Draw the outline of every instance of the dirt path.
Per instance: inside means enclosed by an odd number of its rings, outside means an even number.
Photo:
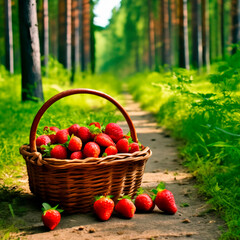
[[[166,215],[161,213],[156,207],[153,213],[149,214],[135,214],[134,218],[129,220],[119,218],[114,214],[108,222],[99,222],[92,213],[84,214],[64,215],[58,227],[53,231],[49,232],[43,226],[40,218],[41,214],[40,209],[33,206],[30,208],[33,210],[23,217],[26,225],[18,235],[22,239],[32,239],[36,240],[49,239],[47,240],[56,239],[60,240],[71,239],[104,239],[108,240],[129,239],[176,239],[180,240],[187,239],[194,239],[205,240],[217,239],[220,235],[219,227],[223,226],[223,222],[213,214],[209,212],[209,206],[202,200],[194,186],[194,178],[181,166],[177,150],[177,143],[159,128],[150,114],[141,110],[138,104],[133,101],[130,95],[125,94],[126,102],[126,109],[133,121],[137,131],[138,137],[142,144],[151,148],[153,153],[152,157],[148,160],[143,179],[142,187],[149,189],[155,188],[160,181],[164,181],[168,189],[173,192],[178,208],[178,212],[174,215]],[[128,130],[125,123],[120,123],[126,132]],[[33,201],[34,197],[27,200]]]

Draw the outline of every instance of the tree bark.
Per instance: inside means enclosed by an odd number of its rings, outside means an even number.
[[[63,65],[66,69],[71,70],[72,65],[71,60],[72,60],[71,55],[72,50],[71,47],[71,0],[62,0],[60,1],[59,2],[59,15],[58,22],[59,20],[58,33],[59,34],[58,39],[59,43],[58,48],[58,56],[59,62],[63,64]]]
[[[171,67],[171,43],[170,36],[169,19],[169,4],[168,0],[162,0],[162,4],[161,8],[163,27],[163,36],[162,34],[163,40],[163,46],[162,51],[163,49],[162,63],[165,65],[167,65],[167,68]]]
[[[201,0],[193,0],[191,1],[192,5],[192,63],[194,67],[198,68],[198,69],[202,67],[202,32],[201,14]]]
[[[183,68],[190,69],[189,60],[189,49],[188,30],[188,17],[187,0],[180,0],[179,11],[179,66]]]
[[[232,0],[231,3],[231,10],[232,24],[231,28],[232,42],[234,44],[238,43],[240,40],[240,0]],[[236,47],[234,47],[232,51],[232,53],[233,55],[236,51]]]
[[[43,54],[44,58],[42,62],[43,65],[46,69],[46,76],[48,71],[47,65],[48,67],[49,50],[49,23],[48,6],[48,0],[43,0]]]
[[[91,45],[90,26],[90,1],[88,0],[82,0],[83,5],[82,6],[82,47],[82,71],[88,71],[92,68],[90,68],[91,52]]]
[[[19,0],[19,12],[20,34],[21,60],[22,78],[22,101],[31,100],[35,101],[39,100],[43,100],[43,95],[41,75],[40,49],[39,41],[36,2],[35,0]]]
[[[14,63],[13,46],[13,40],[12,21],[12,13],[11,4],[11,0],[4,0],[5,18],[5,62],[6,68],[12,75],[14,72]]]
[[[154,21],[152,5],[151,0],[148,0],[148,35],[149,53],[149,69],[152,70],[153,70],[155,63],[155,43],[154,34],[155,36],[154,29]]]
[[[79,42],[80,44],[79,37],[80,37],[79,22],[80,18],[79,17],[79,0],[72,0],[72,76],[71,80],[73,83],[75,74],[79,69],[80,63],[80,47]]]
[[[210,49],[209,26],[209,7],[208,0],[202,0],[202,33],[203,51],[203,64],[206,65],[207,71],[209,71],[210,67],[210,53],[209,55]]]

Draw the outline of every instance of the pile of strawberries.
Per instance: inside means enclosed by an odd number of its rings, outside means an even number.
[[[156,205],[162,212],[173,215],[177,212],[177,208],[174,197],[171,191],[165,189],[164,183],[160,183],[157,188],[152,190],[153,194],[152,196],[144,192],[142,188],[138,190],[136,198],[132,199],[128,196],[124,196],[117,201],[116,206],[114,202],[111,198],[114,196],[108,196],[104,195],[95,197],[95,201],[93,205],[93,209],[97,217],[102,221],[107,221],[111,216],[114,210],[118,216],[125,218],[130,219],[134,217],[136,211],[138,212],[147,213],[152,212]],[[52,230],[57,226],[61,219],[60,210],[56,209],[58,207],[53,208],[44,202],[43,207],[43,212],[42,219],[45,226]]]
[[[141,150],[142,148],[141,144],[132,141],[132,138],[128,135],[124,135],[122,128],[118,124],[114,123],[110,123],[105,126],[107,127],[101,126],[100,122],[93,122],[86,126],[81,126],[77,124],[72,124],[69,128],[61,130],[54,126],[50,127],[44,127],[43,134],[36,138],[36,144],[38,148],[44,155],[44,156],[59,159],[82,159],[90,157],[95,157],[95,158],[108,156],[110,155],[114,155],[118,153],[132,153]]]

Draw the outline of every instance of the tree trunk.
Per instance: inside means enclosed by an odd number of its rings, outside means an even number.
[[[82,6],[82,47],[82,71],[86,71],[90,70],[91,51],[91,46],[90,27],[90,1],[88,0],[82,0],[83,5]]]
[[[208,0],[202,0],[202,33],[203,51],[203,64],[206,65],[207,71],[209,71],[210,67],[210,53],[209,55],[210,48],[209,29],[209,7]]]
[[[46,76],[48,71],[47,67],[48,65],[49,51],[49,24],[48,7],[48,0],[43,0],[43,42],[43,54],[44,58],[42,62],[42,65],[45,67],[46,71]]]
[[[170,0],[170,37],[171,55],[171,62],[172,66],[175,66],[176,64],[176,59],[178,46],[177,35],[176,35],[178,23],[177,13],[176,8],[177,10],[177,5],[176,0]]]
[[[224,21],[225,23],[224,12],[225,12],[224,9],[224,0],[219,0],[220,10],[220,16],[221,22],[220,24],[221,28],[220,26],[221,40],[221,46],[222,54],[222,58],[225,59],[225,47],[226,49],[225,42],[225,26]]]
[[[39,41],[38,28],[37,14],[36,5],[36,0],[19,0],[19,12],[20,34],[21,58],[22,80],[22,101],[31,100],[37,101],[38,100],[43,100],[43,95],[41,75],[40,49]]]
[[[12,13],[11,4],[11,0],[4,0],[5,18],[5,62],[6,68],[12,75],[14,72],[14,63],[13,46],[13,40],[12,21]]]
[[[189,50],[188,31],[188,17],[187,0],[180,0],[179,11],[179,66],[183,68],[190,69],[189,62]]]
[[[59,15],[58,22],[59,20],[58,32],[59,36],[58,39],[59,43],[58,48],[58,56],[59,62],[63,64],[66,69],[70,70],[72,66],[71,65],[71,38],[71,0],[62,0],[60,1],[59,2]]]
[[[163,49],[162,63],[165,65],[167,65],[167,68],[171,67],[171,43],[170,36],[169,19],[169,4],[168,0],[162,0],[162,4],[161,8],[163,27],[163,46],[162,51]]]
[[[154,23],[153,12],[151,0],[148,0],[148,35],[149,53],[149,69],[152,70],[153,70],[155,63],[155,43],[154,34],[155,36],[154,29]]]
[[[155,69],[156,71],[160,71],[161,57],[162,56],[161,51],[161,27],[160,10],[160,2],[158,2],[157,9],[157,16],[154,17],[154,28],[155,38],[154,36],[155,42]]]
[[[194,67],[198,68],[198,69],[202,67],[202,36],[201,17],[201,0],[193,0],[191,1],[192,5],[192,63]]]
[[[71,80],[73,83],[75,74],[79,69],[80,63],[80,49],[79,42],[80,44],[79,37],[80,32],[79,29],[79,19],[80,21],[79,14],[79,0],[72,0],[72,76]]]
[[[94,26],[94,14],[93,10],[94,4],[93,0],[90,0],[90,56],[91,72],[94,73],[95,71],[95,43]]]
[[[58,3],[54,1],[49,1],[49,47],[49,53],[57,59],[58,59],[58,22],[58,11],[54,10],[58,8]]]
[[[240,0],[232,0],[231,3],[231,10],[232,24],[231,28],[232,42],[234,44],[238,43],[240,40]],[[236,47],[234,47],[232,51],[232,53],[233,55],[236,51]]]
[[[80,32],[79,37],[79,59],[81,71],[85,71],[83,69],[84,65],[84,61],[83,48],[83,3],[82,1],[84,0],[78,0],[79,2],[79,34]]]

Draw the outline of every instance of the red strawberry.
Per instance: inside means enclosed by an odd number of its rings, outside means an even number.
[[[114,203],[110,196],[99,196],[101,197],[96,197],[96,201],[94,203],[93,207],[96,214],[100,220],[104,221],[108,220],[111,216],[114,209]]]
[[[115,143],[123,137],[123,131],[122,129],[118,124],[114,123],[111,123],[107,124],[107,125],[105,129],[105,133],[111,137]]]
[[[71,154],[70,159],[73,159],[71,160],[76,159],[82,159],[83,157],[83,155],[81,151],[77,151],[75,152],[74,152]]]
[[[82,141],[83,142],[85,143],[90,141],[91,139],[91,135],[92,137],[90,130],[86,127],[80,127],[78,130],[77,135]]]
[[[152,190],[153,191],[155,195],[155,199],[154,201],[158,208],[164,212],[165,212],[169,214],[175,214],[177,211],[177,205],[176,207],[175,200],[173,194],[169,190],[165,189],[165,187],[163,183],[160,183],[157,188]]]
[[[129,196],[123,196],[125,197],[120,200],[119,200],[115,207],[116,212],[122,216],[126,218],[132,218],[134,216],[136,209],[136,208]]]
[[[100,148],[98,144],[94,142],[88,142],[85,146],[83,150],[83,153],[85,157],[93,157],[98,158],[100,153]]]
[[[51,144],[53,144],[57,143],[56,137],[56,133],[60,130],[56,127],[52,126],[51,127],[45,126],[43,130],[44,130],[44,131],[51,140]]]
[[[50,155],[52,158],[61,159],[66,159],[67,157],[67,148],[66,148],[61,145],[57,145],[50,151]]]
[[[69,133],[70,137],[72,134],[76,136],[77,136],[78,131],[80,128],[81,127],[77,124],[74,124],[68,128]]]
[[[68,140],[69,133],[67,129],[62,129],[64,130],[60,130],[56,133],[56,137],[57,143],[63,144],[67,142]]]
[[[43,224],[51,230],[53,230],[59,223],[61,219],[61,214],[59,213],[63,211],[57,209],[58,205],[53,208],[48,204],[46,203],[41,204],[43,205],[42,212],[43,210],[42,218]]]
[[[129,149],[129,144],[127,139],[125,138],[123,138],[119,140],[116,145],[117,149],[119,153],[128,153]]]
[[[95,142],[99,144],[100,146],[105,147],[114,146],[115,144],[111,138],[106,134],[105,133],[102,133],[98,134],[95,138]]]
[[[49,145],[47,144],[51,143],[51,138],[50,140],[49,136],[45,135],[43,135],[39,136],[36,140],[36,145],[39,147],[41,147],[41,150],[43,150],[46,148],[40,146],[44,145]]]
[[[154,209],[155,205],[154,201],[152,199],[148,194],[144,193],[143,189],[141,188],[139,188],[137,194],[137,196],[135,200],[135,204],[137,211],[142,212],[150,212]]]
[[[93,122],[89,124],[89,126],[94,125],[98,128],[101,129],[101,126],[99,122]]]
[[[82,147],[82,143],[81,139],[76,136],[75,136],[71,137],[71,138],[68,145],[68,149],[73,152],[80,151]]]
[[[129,145],[129,153],[133,153],[140,150],[139,148],[139,144],[135,142],[131,143]]]
[[[103,154],[103,158],[105,156],[114,155],[118,153],[118,151],[116,147],[117,146],[110,146],[106,148],[104,153]]]

